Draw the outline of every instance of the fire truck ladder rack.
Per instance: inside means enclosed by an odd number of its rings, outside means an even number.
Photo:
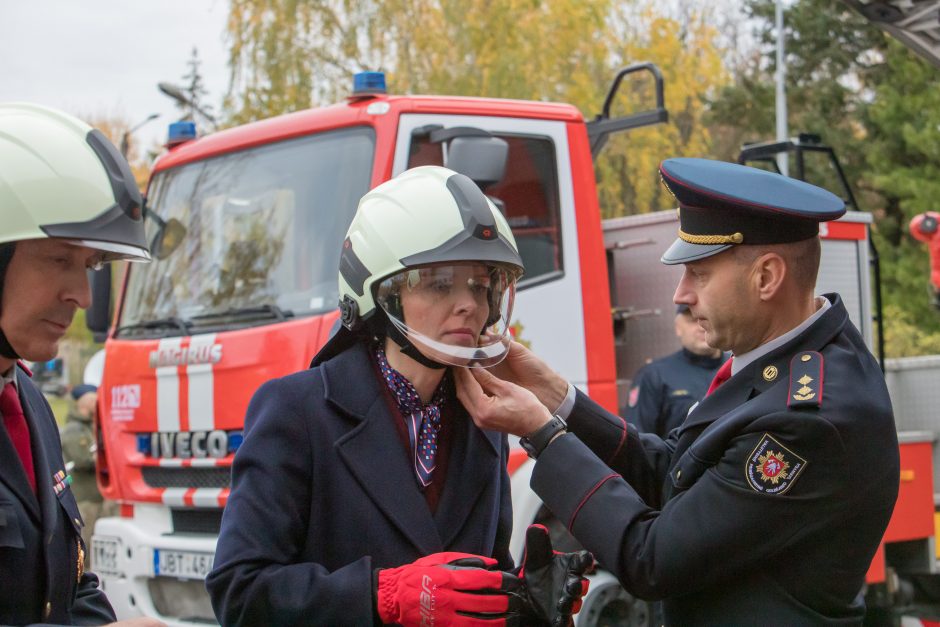
[[[586,123],[592,155],[595,159],[611,134],[622,131],[655,124],[668,122],[668,112],[665,107],[664,100],[664,91],[662,74],[657,65],[647,62],[630,65],[620,70],[616,76],[605,99],[602,111],[595,119]],[[611,119],[610,111],[613,100],[623,80],[628,75],[642,71],[647,71],[653,76],[655,85],[656,108]]]

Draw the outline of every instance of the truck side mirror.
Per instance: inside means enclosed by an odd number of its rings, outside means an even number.
[[[92,293],[92,303],[85,313],[86,319],[86,325],[92,333],[95,342],[101,343],[106,339],[111,321],[111,264],[107,264],[99,271],[89,270],[89,281]]]
[[[500,181],[504,177],[508,154],[508,142],[498,137],[470,136],[454,137],[447,147],[446,167],[470,177],[481,189]]]
[[[154,257],[159,260],[163,260],[170,256],[179,246],[182,242],[185,236],[187,231],[185,227],[180,221],[175,218],[169,220],[161,223],[151,243],[151,252]]]

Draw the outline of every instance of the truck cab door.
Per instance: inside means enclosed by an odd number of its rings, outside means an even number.
[[[567,131],[564,122],[504,117],[425,114],[403,114],[399,121],[393,170],[394,176],[409,168],[425,165],[447,165],[447,143],[432,141],[427,129],[466,127],[481,129],[508,143],[508,153],[504,176],[500,181],[485,186],[484,190],[504,213],[513,231],[526,270],[518,286],[513,321],[514,336],[530,347],[568,380],[584,389],[587,382],[586,352],[580,266]]]

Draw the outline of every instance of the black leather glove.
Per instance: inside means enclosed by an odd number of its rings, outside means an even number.
[[[523,582],[527,614],[531,622],[556,627],[569,627],[574,624],[572,616],[580,610],[583,596],[587,593],[589,581],[583,576],[594,568],[594,557],[586,550],[569,553],[554,552],[548,530],[543,525],[533,524],[527,528],[525,550],[519,577]]]

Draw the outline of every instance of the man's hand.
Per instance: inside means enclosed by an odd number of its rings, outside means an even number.
[[[549,412],[555,412],[565,398],[568,388],[568,382],[554,371],[542,360],[520,343],[512,341],[509,352],[504,361],[488,370],[497,377],[525,388],[532,392],[545,406]]]
[[[594,569],[594,557],[586,550],[569,553],[554,552],[548,530],[543,525],[533,524],[527,528],[525,550],[520,575],[526,590],[527,610],[541,624],[548,624],[554,627],[568,627],[573,625],[572,615],[580,610],[583,597],[587,592],[589,582],[583,576]]]
[[[498,564],[495,559],[463,553],[435,553],[398,568],[377,570],[376,601],[379,618],[384,624],[419,625],[448,625],[468,627],[496,627],[516,623],[522,605],[520,580],[512,574],[493,569]]]
[[[525,388],[508,381],[501,380],[486,370],[478,368],[471,369],[454,368],[458,398],[478,427],[523,436],[529,435],[550,421],[551,415],[543,403],[531,392]]]

